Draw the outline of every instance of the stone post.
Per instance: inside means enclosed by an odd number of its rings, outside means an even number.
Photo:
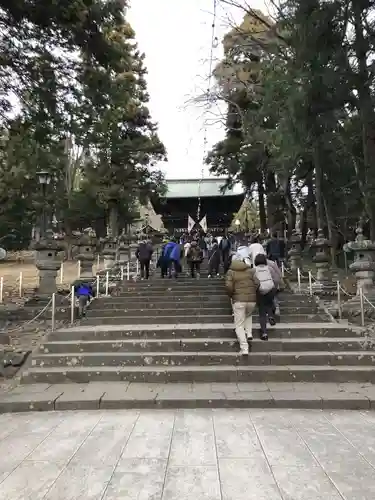
[[[77,243],[78,251],[76,258],[80,263],[80,278],[92,278],[94,274],[93,271],[93,267],[95,260],[95,251],[97,243],[95,232],[90,229],[86,229],[79,239]]]
[[[375,300],[374,278],[375,274],[375,242],[365,239],[362,227],[358,227],[356,231],[357,235],[355,241],[344,244],[344,251],[353,251],[355,254],[355,261],[350,265],[350,269],[355,272],[357,292],[355,297],[346,303],[346,305],[358,305],[359,301],[359,290],[361,289],[368,299],[372,302]]]
[[[51,297],[52,294],[57,292],[56,278],[62,262],[64,247],[61,239],[54,239],[53,231],[47,229],[45,237],[41,239],[36,243],[34,245],[36,266],[39,272],[39,284],[37,292],[37,296],[46,296]]]
[[[298,231],[294,229],[288,243],[289,251],[288,250],[289,266],[292,273],[292,277],[295,278],[297,275],[297,269],[302,269],[302,240],[301,236]]]
[[[136,265],[137,259],[135,254],[138,247],[138,243],[134,241],[132,242],[131,242],[129,246],[130,262],[133,268],[135,269]]]
[[[116,251],[117,244],[116,246],[116,239],[109,235],[110,236],[108,236],[102,240],[103,246],[102,253],[104,260],[104,268],[105,270],[109,270],[115,266],[117,249]]]
[[[317,270],[316,280],[313,284],[313,289],[317,292],[321,291],[335,288],[335,285],[333,284],[330,265],[331,260],[330,253],[330,242],[325,238],[324,233],[322,229],[318,229],[317,238],[313,242],[311,246],[317,250],[313,259],[316,264],[316,272]]]
[[[128,240],[127,236],[124,233],[119,236],[118,241],[118,245],[117,249],[118,255],[118,263],[120,266],[124,266],[129,262],[130,258],[130,254]]]

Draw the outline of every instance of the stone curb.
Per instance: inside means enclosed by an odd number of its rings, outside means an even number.
[[[100,396],[94,396],[76,393],[72,395],[61,393],[53,394],[30,394],[27,398],[23,395],[11,395],[0,398],[0,414],[22,412],[61,411],[94,410],[159,409],[248,409],[303,409],[326,410],[375,410],[375,397],[369,397],[358,394],[351,394],[335,393],[322,396],[311,394],[298,395],[294,393],[253,393],[250,397],[245,394],[236,394],[225,396],[224,394],[214,393],[209,395],[189,394],[188,396],[155,394],[151,396],[137,398],[133,396],[122,394],[118,396],[104,393]]]

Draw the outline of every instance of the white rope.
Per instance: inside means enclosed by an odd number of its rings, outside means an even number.
[[[314,282],[318,282],[317,276],[316,278],[311,272],[310,275],[311,273],[311,277]]]
[[[299,268],[299,274],[301,278],[308,279],[310,274],[312,279],[316,282],[317,280],[311,272],[310,270],[307,275],[303,274],[301,270]]]
[[[70,299],[72,295],[72,291],[70,291],[68,295],[60,296],[62,299],[63,300],[68,300]]]
[[[284,265],[284,272],[291,274],[292,274],[292,270],[288,268],[287,269]]]
[[[340,291],[342,291],[345,295],[351,297],[353,297],[357,294],[351,294],[344,289],[341,285],[340,283],[339,288],[340,286]]]
[[[51,304],[52,302],[52,297],[47,304],[35,317],[30,320],[27,321],[18,327],[12,330],[6,330],[6,333],[11,333],[22,330],[24,327],[30,324],[40,317],[47,309]]]
[[[375,305],[371,303],[369,299],[366,297],[364,293],[362,293],[363,298],[375,311]]]
[[[318,281],[317,277],[314,276],[310,270],[308,275],[304,275],[299,269],[299,272],[300,278],[309,278],[309,275],[316,284]],[[353,297],[357,295],[355,294],[351,294],[348,292],[339,284],[339,288],[342,293],[343,291],[343,294],[349,297]],[[363,295],[364,299],[368,301],[367,297],[364,296],[366,295]],[[371,304],[374,309],[375,309],[375,306]],[[287,270],[284,267],[285,271]]]

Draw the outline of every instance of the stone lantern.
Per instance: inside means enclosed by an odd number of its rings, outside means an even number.
[[[302,266],[302,240],[301,236],[298,231],[294,229],[288,243],[289,249],[288,253],[290,269],[294,278],[297,274],[298,267],[300,270]]]
[[[80,278],[93,278],[93,267],[95,259],[95,252],[97,244],[96,236],[94,231],[90,228],[84,230],[84,233],[80,237],[77,242],[78,252],[76,258],[80,263]]]
[[[117,243],[116,239],[109,235],[101,240],[102,244],[102,253],[104,261],[104,269],[109,270],[115,266],[117,250]]]
[[[362,227],[358,227],[356,231],[357,235],[355,241],[346,243],[344,246],[344,252],[353,251],[355,255],[354,262],[350,265],[350,269],[355,272],[357,292],[355,298],[349,301],[349,303],[358,302],[359,300],[359,292],[361,288],[367,298],[371,297],[375,298],[374,280],[375,272],[375,242],[365,239]]]
[[[36,266],[39,272],[39,284],[37,294],[40,296],[51,296],[52,294],[57,292],[56,277],[62,263],[63,252],[65,248],[61,238],[54,238],[54,234],[52,230],[47,230],[44,237],[35,243],[33,247],[36,253]]]
[[[313,260],[316,264],[316,272],[317,270],[316,280],[313,285],[313,289],[317,291],[321,291],[328,288],[334,288],[335,285],[333,284],[332,279],[330,267],[331,256],[330,255],[330,242],[325,238],[324,233],[322,229],[318,229],[317,238],[313,241],[311,247],[317,249]]]

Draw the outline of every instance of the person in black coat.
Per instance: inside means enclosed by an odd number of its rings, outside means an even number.
[[[266,250],[268,259],[276,262],[279,267],[281,266],[281,262],[285,257],[285,244],[283,240],[279,239],[277,233],[273,233],[271,240],[267,244]]]
[[[219,247],[223,263],[224,271],[225,275],[226,274],[229,268],[231,262],[230,259],[231,249],[231,245],[230,240],[226,237],[228,236],[224,235],[220,242]]]
[[[140,265],[141,279],[145,278],[149,280],[150,268],[150,263],[152,256],[153,252],[153,248],[152,244],[144,240],[144,241],[140,242],[137,248],[135,253],[136,257],[139,261]]]
[[[219,275],[219,271],[221,259],[221,257],[218,243],[215,241],[212,246],[212,248],[210,252],[208,263],[208,277],[218,276]]]

